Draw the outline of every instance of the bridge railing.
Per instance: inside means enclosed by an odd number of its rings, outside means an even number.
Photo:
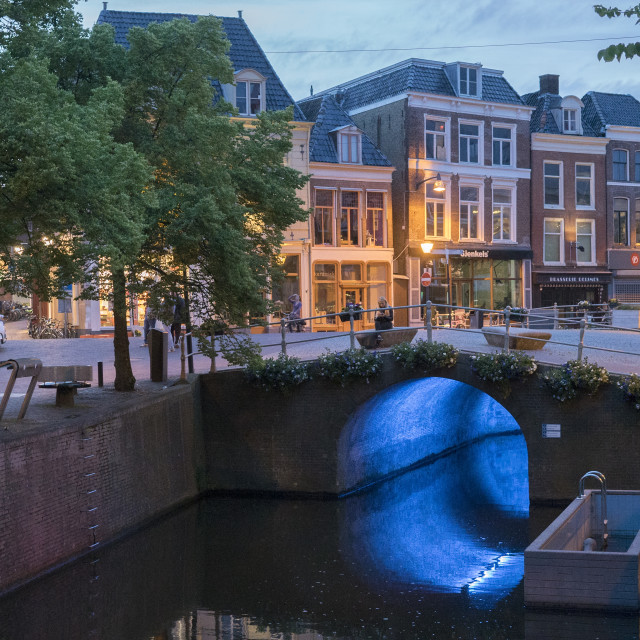
[[[586,349],[595,352],[618,353],[640,357],[640,352],[635,353],[627,349],[623,350],[584,344],[586,330],[633,333],[640,333],[640,329],[616,326],[612,322],[612,313],[608,305],[591,305],[583,307],[572,305],[535,308],[523,313],[520,308],[491,309],[434,303],[430,300],[418,305],[393,306],[394,311],[417,309],[423,321],[421,325],[416,324],[383,330],[369,329],[356,330],[356,321],[365,314],[375,314],[380,308],[357,309],[305,317],[298,319],[306,322],[308,327],[313,321],[325,321],[349,314],[348,331],[291,333],[288,340],[288,331],[290,321],[284,317],[275,322],[250,326],[274,328],[281,334],[278,343],[262,344],[267,348],[277,348],[286,355],[288,346],[332,340],[339,336],[349,335],[349,348],[355,348],[358,335],[383,334],[414,328],[425,330],[427,342],[434,342],[434,334],[453,331],[482,335],[485,318],[488,326],[504,327],[505,332],[502,350],[508,353],[510,340],[514,328],[531,330],[526,339],[576,349],[576,359],[581,360]],[[561,334],[567,335],[567,340],[562,339],[556,334],[549,339],[535,336],[535,330],[563,330]],[[574,337],[573,328],[577,333],[577,341],[568,341],[569,336]],[[463,350],[475,352],[474,346]]]

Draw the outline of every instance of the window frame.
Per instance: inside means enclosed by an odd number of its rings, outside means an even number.
[[[470,242],[480,242],[484,241],[484,187],[483,183],[465,180],[461,180],[458,188],[459,204],[459,221],[458,230],[459,242],[463,243]],[[463,210],[463,206],[465,205],[478,204],[477,221],[477,236],[472,236],[468,235],[464,236],[462,234],[463,224],[462,226]],[[478,201],[462,200],[462,188],[473,188],[478,190]],[[467,212],[469,231],[471,228],[471,224],[470,209]]]
[[[313,242],[314,246],[323,247],[329,246],[334,247],[336,246],[336,227],[335,223],[336,217],[336,195],[337,189],[330,187],[314,187],[314,197],[313,218],[313,222],[312,226],[313,230]],[[332,243],[318,243],[316,233],[316,215],[318,207],[317,204],[317,192],[331,193],[331,197],[332,203],[330,216],[331,220],[331,227]],[[325,209],[329,207],[322,206],[321,208]]]
[[[564,266],[565,264],[564,228],[565,222],[563,218],[549,218],[545,217],[543,220],[543,264],[553,266]],[[550,261],[546,259],[547,239],[548,235],[558,236],[559,248],[559,261]],[[560,232],[558,233],[548,234],[546,228],[546,222],[560,222]]]
[[[629,182],[629,153],[627,149],[617,148],[612,149],[612,182]],[[622,153],[625,159],[624,163],[616,162],[615,158],[617,153]],[[624,166],[623,177],[617,177],[617,173],[616,168],[619,168],[620,166]]]
[[[576,134],[579,132],[578,125],[578,108],[563,107],[562,111],[563,111],[562,117],[563,125],[563,133],[570,134]]]
[[[364,244],[368,247],[387,247],[387,205],[388,193],[386,190],[378,189],[367,189],[364,196],[364,217],[363,221],[364,227]],[[382,235],[382,244],[376,244],[375,239],[375,234],[373,237],[373,243],[369,244],[368,239],[368,231],[369,211],[381,211]],[[382,198],[382,205],[381,209],[376,207],[369,207],[369,194],[381,194]]]
[[[640,198],[635,198],[635,232],[636,230],[635,245],[640,247]]]
[[[640,183],[640,150],[636,150],[634,154],[635,165],[634,170],[635,168],[634,175],[635,181],[636,183]]]
[[[338,162],[341,164],[350,164],[354,165],[358,164],[362,164],[362,137],[360,132],[355,130],[343,130],[338,132],[337,136],[338,148]],[[346,160],[343,159],[345,148],[346,148],[346,156],[350,159]],[[355,159],[353,159],[352,153],[355,149]],[[355,147],[353,143],[355,140]],[[345,141],[347,142],[345,147]]]
[[[484,164],[484,123],[480,121],[466,120],[458,120],[458,161],[460,164],[477,166]],[[468,140],[477,139],[478,145],[478,156],[477,161],[462,160],[462,140]],[[478,129],[477,137],[467,134],[462,134],[461,129],[463,125],[476,126]],[[470,151],[468,147],[467,152]]]
[[[547,160],[543,160],[543,208],[546,209],[558,209],[556,210],[564,209],[564,172],[563,161]],[[559,204],[547,204],[547,198],[546,181],[547,177],[555,179],[558,178],[558,196]],[[557,165],[559,168],[559,176],[547,176],[546,169],[546,165]]]
[[[613,197],[613,213],[612,217],[613,225],[613,230],[612,239],[614,246],[622,247],[623,246],[630,246],[629,229],[630,203],[630,199],[626,197]],[[625,225],[625,241],[621,242],[619,239],[619,233],[621,226],[616,214],[621,213],[622,209],[616,209],[616,201],[624,201],[627,203],[625,213],[626,220]],[[618,239],[616,242],[616,235]]]
[[[239,117],[245,117],[254,118],[260,113],[266,110],[266,78],[254,69],[246,68],[234,74],[234,79],[232,100],[230,100],[238,110]],[[254,113],[251,112],[251,84],[260,86],[259,105],[259,109]],[[240,84],[244,84],[246,91],[245,99],[246,105],[245,110],[241,110],[238,106],[238,94],[237,89]]]
[[[596,257],[595,226],[595,220],[592,218],[586,218],[582,219],[576,219],[576,232],[575,259],[576,265],[587,266],[592,266],[597,264]],[[578,260],[581,253],[578,249],[578,225],[581,223],[588,223],[591,225],[590,244],[591,261],[582,260]]]
[[[459,85],[459,95],[467,97],[479,97],[480,88],[481,88],[479,67],[470,65],[459,65],[459,71],[458,75]],[[472,70],[475,74],[475,80],[472,81],[470,77]],[[470,92],[471,84],[475,84],[475,92]],[[463,82],[466,86],[467,90],[463,92]],[[466,78],[463,80],[463,71],[466,72]]]
[[[575,205],[577,210],[595,210],[595,163],[579,162],[575,162]],[[585,167],[589,167],[590,171],[590,175],[588,179],[589,183],[589,193],[590,205],[578,205],[578,180],[584,181],[587,180],[583,177],[578,178],[578,166]]]
[[[491,125],[492,141],[491,145],[492,161],[492,166],[503,167],[516,167],[516,134],[517,130],[516,125],[510,124],[505,124],[496,122],[492,122]],[[505,139],[503,138],[496,138],[494,132],[497,128],[510,130],[509,146],[510,160],[509,164],[501,163],[496,163],[495,152],[495,145],[498,140],[504,143]],[[502,159],[502,150],[500,153]]]
[[[503,185],[494,181],[491,191],[491,225],[492,243],[501,244],[516,243],[516,222],[517,218],[516,213],[516,188],[511,185]],[[494,219],[496,203],[495,204],[494,192],[498,189],[510,192],[511,202],[507,205],[511,208],[509,224],[510,232],[508,239],[500,238],[496,239],[494,236],[494,227],[493,223]],[[503,224],[504,216],[501,208],[501,219],[500,228],[503,229]],[[504,207],[507,203],[498,203],[497,206]]]
[[[433,160],[446,162],[450,162],[451,140],[451,118],[432,114],[425,114],[424,119],[424,157],[428,160]],[[445,158],[429,157],[427,150],[427,137],[430,135],[434,137],[434,141],[437,136],[442,135],[444,138],[444,142]],[[435,131],[427,131],[427,121],[437,121],[444,122],[445,126],[445,131],[441,134]]]
[[[339,190],[339,216],[337,219],[339,222],[336,237],[336,246],[343,247],[358,247],[362,246],[362,190],[345,188]],[[351,210],[356,209],[356,224],[353,226],[349,224],[351,221],[351,213],[347,214],[347,231],[350,240],[351,238],[351,233],[354,228],[357,235],[356,242],[344,242],[342,236],[342,223],[346,209]],[[343,197],[346,193],[355,193],[358,197],[357,207],[345,207]]]

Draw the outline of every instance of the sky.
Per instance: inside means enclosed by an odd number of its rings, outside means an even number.
[[[560,94],[581,96],[590,90],[614,93],[630,93],[640,100],[640,58],[608,63],[598,61],[596,52],[612,43],[640,41],[640,25],[630,18],[602,19],[593,10],[594,0],[386,0],[139,0],[108,0],[108,10],[181,13],[235,17],[241,9],[244,19],[292,97],[297,101],[309,95],[311,86],[317,92],[409,58],[480,63],[485,67],[504,71],[505,78],[520,95],[538,90],[540,74],[560,75]],[[103,6],[103,0],[79,0],[76,8],[83,16],[85,27],[92,28]],[[623,9],[632,6],[637,0],[621,0]],[[609,6],[616,1],[600,0]],[[558,42],[558,41],[590,40],[585,42]]]

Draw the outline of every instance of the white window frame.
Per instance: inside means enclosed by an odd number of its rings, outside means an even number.
[[[481,89],[480,68],[475,66],[465,65],[459,65],[459,96],[479,97]],[[475,72],[475,92],[470,92],[471,83],[470,74],[471,70]],[[467,78],[463,81],[463,71],[467,72],[466,73]],[[467,91],[463,91],[463,82],[466,84]]]
[[[563,110],[563,133],[575,134],[578,133],[578,108],[568,108],[564,107]]]
[[[517,129],[516,125],[499,123],[500,122],[491,122],[492,140],[491,147],[492,161],[492,165],[502,167],[516,167],[516,133]],[[511,132],[511,137],[509,141],[510,145],[510,164],[499,163],[501,164],[496,163],[496,160],[494,152],[494,144],[496,141],[505,142],[505,138],[495,138],[494,131],[496,128],[509,129]],[[502,150],[500,154],[502,158]]]
[[[565,265],[564,228],[564,218],[543,218],[543,265]],[[560,227],[559,240],[559,261],[547,261],[546,258],[547,234],[546,229],[546,221],[560,222]]]
[[[595,163],[577,162],[575,164],[575,205],[577,210],[595,210]],[[577,170],[578,166],[585,166],[590,168],[589,186],[590,200],[590,205],[578,205],[578,196],[577,189],[579,180],[585,181],[587,179],[581,176],[579,179]]]
[[[256,117],[258,113],[266,110],[266,78],[261,74],[253,69],[244,69],[234,74],[234,81],[232,101],[237,109],[237,88],[239,84],[244,83],[247,91],[246,96],[246,107],[245,111],[238,110],[240,116],[245,117]],[[260,104],[259,111],[254,114],[251,111],[251,94],[250,92],[251,84],[260,84]]]
[[[575,256],[576,264],[588,266],[592,266],[596,264],[596,256],[595,252],[596,248],[595,237],[595,219],[576,219],[576,235]],[[591,260],[589,261],[579,259],[582,254],[578,248],[578,225],[581,223],[589,223],[591,227],[590,244]]]
[[[564,188],[563,165],[563,161],[547,160],[543,160],[543,205],[545,209],[564,209]],[[547,204],[546,199],[546,191],[545,187],[546,175],[546,165],[551,165],[551,164],[559,166],[559,204]],[[555,179],[557,176],[548,176]]]
[[[615,196],[613,199],[613,209],[612,213],[613,229],[612,240],[615,247],[619,247],[630,246],[630,210],[631,198],[620,196]],[[615,204],[616,200],[622,200],[626,201],[626,242],[616,242],[615,238],[616,232],[616,211],[619,211]]]
[[[354,127],[349,128],[337,132],[338,162],[341,164],[362,164],[362,139],[361,132]],[[345,141],[347,144],[347,148],[346,148],[348,160],[344,160],[343,157],[345,149]],[[351,152],[354,150],[353,142],[355,139],[355,146],[356,158],[354,159]]]
[[[465,165],[471,165],[476,166],[484,164],[484,123],[480,121],[464,120],[459,120],[458,125],[458,163]],[[478,162],[462,161],[461,158],[461,142],[463,138],[467,140],[475,138],[475,136],[466,135],[461,133],[461,125],[469,125],[478,127],[478,133],[477,137],[478,141]]]
[[[364,193],[362,189],[345,187],[338,191],[338,199],[336,209],[336,246],[341,247],[361,247],[363,243],[363,199]],[[344,209],[352,209],[352,207],[344,207],[343,202],[343,194],[347,192],[358,193],[357,218],[356,233],[358,234],[357,243],[342,243],[342,221]]]
[[[629,153],[627,149],[616,148],[612,150],[612,181],[617,182],[629,182]],[[614,156],[615,152],[620,152],[624,153],[626,159],[625,164],[625,175],[622,179],[614,177],[614,169],[615,165],[614,160]]]
[[[367,236],[366,221],[369,209],[368,204],[368,193],[381,193],[383,201],[382,206],[383,241],[382,247],[388,247],[388,222],[387,218],[388,214],[388,208],[387,204],[389,195],[387,190],[381,189],[366,189],[364,196],[364,213],[363,217],[364,233],[363,241],[366,246],[380,247],[381,245],[369,244]]]
[[[316,186],[314,188],[314,203],[312,215],[312,226],[313,232],[312,234],[314,246],[319,247],[326,247],[330,246],[333,247],[337,246],[336,232],[337,206],[337,188],[333,187]],[[320,244],[316,244],[315,239],[315,221],[316,205],[316,195],[318,191],[329,192],[332,194],[332,218],[331,222],[332,228],[332,243],[328,245]]]
[[[449,209],[447,203],[447,199],[445,198],[440,199],[425,197],[424,222],[424,235],[425,239],[434,239],[438,240],[449,239],[449,230],[450,222]],[[427,221],[428,207],[431,202],[436,205],[441,204],[443,209],[443,236],[428,234]],[[437,229],[437,224],[433,226]]]
[[[450,162],[451,148],[451,117],[445,117],[432,114],[425,114],[424,121],[424,153],[425,159],[439,161]],[[440,135],[444,135],[445,154],[445,158],[429,158],[427,155],[427,135],[437,136]],[[426,125],[428,120],[435,121],[441,121],[445,123],[445,130],[444,134],[439,134],[435,132],[428,132]]]
[[[492,185],[492,190],[491,195],[492,199],[491,208],[491,223],[492,243],[499,244],[512,244],[516,242],[516,218],[516,196],[517,192],[515,187],[512,185],[507,185],[494,181]],[[494,201],[494,190],[499,189],[509,191],[511,195],[511,201],[510,205],[511,210],[510,221],[510,237],[507,239],[497,239],[493,237],[493,217],[496,204]],[[496,206],[503,207],[502,202]],[[500,217],[504,220],[504,215]]]
[[[459,203],[459,213],[458,230],[459,242],[463,243],[470,242],[484,242],[484,181],[478,181],[461,178],[458,191]],[[463,201],[461,198],[461,190],[466,187],[478,189],[478,220],[477,225],[478,231],[477,236],[473,237],[462,236],[462,212],[463,202],[470,203],[473,201]]]

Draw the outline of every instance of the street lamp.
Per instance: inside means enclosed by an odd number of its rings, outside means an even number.
[[[570,250],[569,261],[571,261],[571,249],[573,246],[574,250],[574,260],[576,264],[577,262],[577,251],[584,252],[585,250],[584,246],[583,246],[576,241],[572,241],[568,244],[570,245]]]
[[[414,191],[415,191],[423,184],[429,181],[434,180],[433,191],[438,192],[444,192],[446,189],[444,182],[442,180],[439,172],[436,176],[429,177],[422,180],[416,183]]]

